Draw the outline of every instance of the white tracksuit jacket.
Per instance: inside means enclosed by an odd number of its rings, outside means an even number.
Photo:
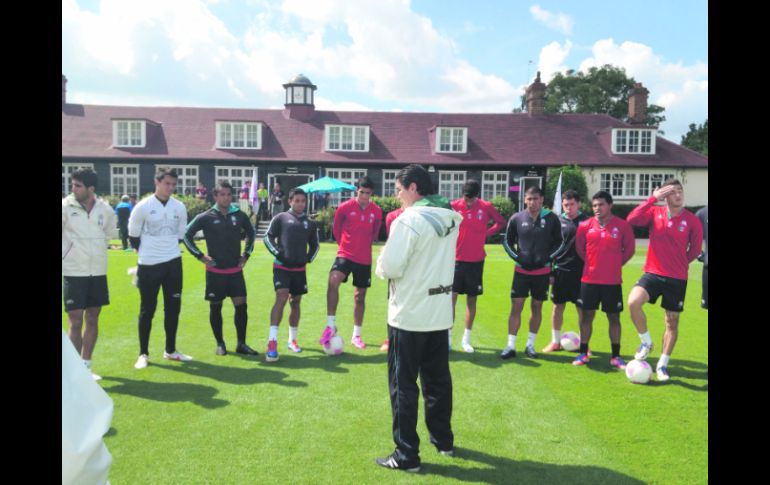
[[[388,324],[396,328],[409,331],[425,332],[449,329],[453,325],[451,289],[454,277],[456,243],[462,218],[458,213],[446,208],[428,206],[411,206],[396,218],[392,224],[389,237],[377,260],[376,275],[383,279],[389,279],[390,293],[388,312]]]
[[[107,248],[109,240],[118,237],[116,225],[116,216],[112,207],[101,199],[97,199],[95,204],[90,213],[86,212],[80,204],[75,200],[74,195],[70,194],[62,200],[62,276],[96,276],[107,275]]]

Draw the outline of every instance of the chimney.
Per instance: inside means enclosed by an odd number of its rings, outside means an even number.
[[[66,87],[67,79],[62,73],[62,106],[63,108],[66,103]]]
[[[540,73],[538,70],[536,78],[532,84],[526,89],[527,103],[527,110],[530,115],[540,115],[544,114],[545,92],[546,85],[540,81]]]
[[[628,123],[634,125],[640,125],[644,124],[647,117],[647,103],[649,91],[643,87],[642,83],[635,83],[632,89],[629,90],[628,97]]]

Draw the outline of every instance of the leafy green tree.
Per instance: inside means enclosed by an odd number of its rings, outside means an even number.
[[[590,203],[587,185],[584,174],[578,165],[566,165],[558,168],[549,169],[548,179],[546,183],[544,205],[549,207],[553,204],[560,173],[562,174],[562,194],[566,191],[570,189],[577,191],[581,199],[581,208],[585,213],[590,207]],[[557,208],[559,213],[562,211],[560,206]],[[588,211],[589,215],[592,212]]]
[[[572,113],[607,114],[617,119],[627,120],[628,108],[628,93],[637,81],[632,77],[627,76],[624,68],[606,64],[599,68],[591,66],[586,73],[568,70],[563,73],[557,73],[551,81],[547,83],[545,93],[545,113]],[[663,114],[665,108],[652,104],[648,104],[647,111],[647,117],[643,124],[650,126],[659,126],[667,119]],[[522,110],[526,110],[526,93],[522,98]]]
[[[690,149],[708,156],[708,120],[707,118],[703,124],[697,126],[693,123],[689,125],[689,129],[688,133],[682,136],[681,145]]]

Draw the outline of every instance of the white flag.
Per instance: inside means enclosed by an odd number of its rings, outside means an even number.
[[[253,169],[251,184],[249,194],[249,198],[250,204],[254,213],[258,212],[259,201],[257,193],[257,170]]]
[[[561,188],[562,182],[562,173],[560,172],[559,180],[558,181],[556,191],[552,208],[552,210],[558,217],[562,212],[561,202],[562,194]]]

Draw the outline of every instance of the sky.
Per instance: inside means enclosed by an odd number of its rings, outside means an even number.
[[[62,73],[68,78],[67,99],[69,103],[138,106],[166,106],[282,109],[285,83],[301,72],[317,86],[315,105],[318,110],[487,113],[504,113],[520,106],[520,97],[539,71],[546,84],[555,73],[609,64],[625,68],[627,74],[650,90],[649,102],[664,107],[667,120],[659,127],[668,139],[678,144],[691,123],[702,124],[708,117],[708,0],[650,0],[635,3],[604,0],[559,1],[474,0],[62,0]]]

